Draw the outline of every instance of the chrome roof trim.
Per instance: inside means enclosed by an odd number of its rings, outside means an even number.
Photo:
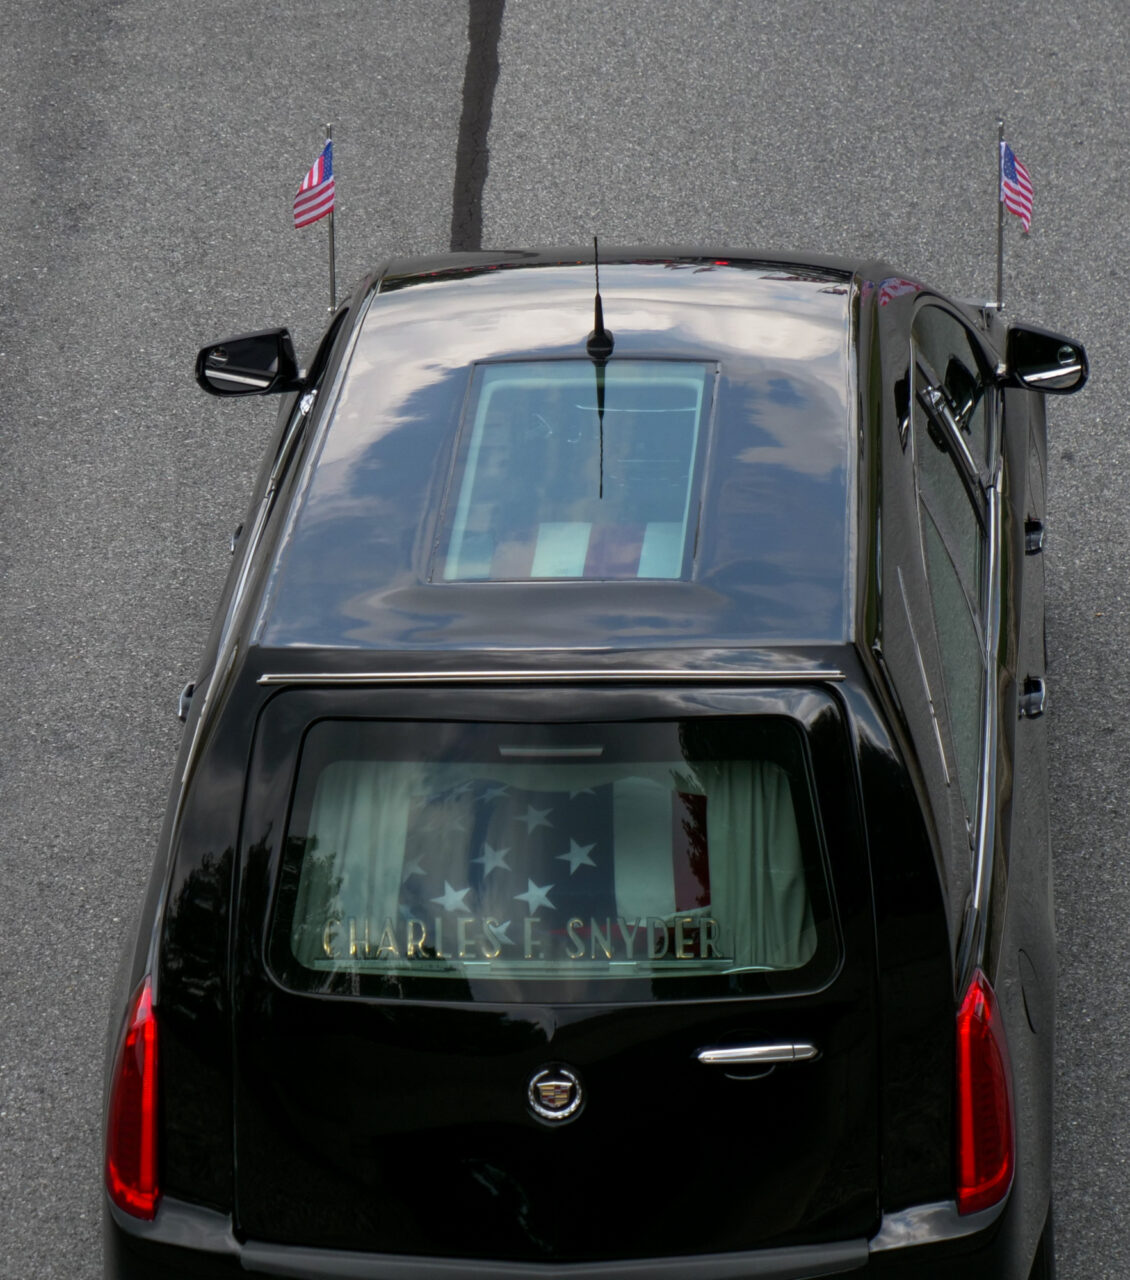
[[[257,684],[268,686],[295,685],[342,686],[414,684],[487,684],[637,681],[641,682],[718,683],[842,682],[846,678],[842,670],[827,668],[793,669],[774,670],[595,669],[570,669],[483,671],[450,670],[426,672],[268,672],[259,676]]]

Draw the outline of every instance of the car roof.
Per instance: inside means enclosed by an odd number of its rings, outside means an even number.
[[[694,499],[693,553],[678,578],[622,580],[447,581],[435,571],[450,513],[473,371],[491,363],[574,360],[587,367],[586,341],[594,324],[594,273],[591,249],[394,261],[375,275],[362,302],[336,397],[310,446],[254,626],[254,642],[265,647],[398,651],[545,649],[668,649],[843,644],[851,639],[853,604],[855,354],[852,265],[834,261],[782,262],[698,251],[614,250],[601,253],[599,278],[605,325],[615,334],[612,361],[696,361],[715,373],[716,398]]]

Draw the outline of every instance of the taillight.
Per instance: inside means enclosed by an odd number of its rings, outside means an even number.
[[[977,968],[958,1010],[956,1032],[957,1207],[960,1214],[974,1213],[999,1202],[1009,1189],[1015,1165],[1011,1085],[1008,1053],[1002,1021],[993,990],[983,972]]]
[[[159,1195],[157,1171],[157,1024],[152,1005],[151,979],[147,976],[133,999],[111,1080],[106,1141],[105,1180],[110,1197],[119,1208],[136,1217],[150,1219],[155,1216]]]

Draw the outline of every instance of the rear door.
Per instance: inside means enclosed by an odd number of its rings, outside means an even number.
[[[588,691],[530,687],[521,690],[282,691],[261,715],[245,809],[234,1000],[237,1227],[249,1239],[393,1253],[538,1261],[655,1257],[867,1236],[877,1224],[878,1148],[873,924],[849,735],[838,703],[825,692]]]

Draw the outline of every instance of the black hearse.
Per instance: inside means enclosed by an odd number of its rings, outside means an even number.
[[[112,1019],[106,1109],[106,1264],[108,1276],[514,1277],[1022,1277],[1051,1274],[1051,1076],[1055,972],[1046,805],[1042,540],[1046,460],[1043,394],[1081,387],[1087,364],[1078,344],[947,299],[876,264],[634,249],[602,255],[598,287],[591,252],[482,254],[388,262],[362,283],[302,373],[284,329],[231,340],[200,352],[197,378],[215,394],[284,394],[200,675],[181,698],[186,732],[142,920]]]

